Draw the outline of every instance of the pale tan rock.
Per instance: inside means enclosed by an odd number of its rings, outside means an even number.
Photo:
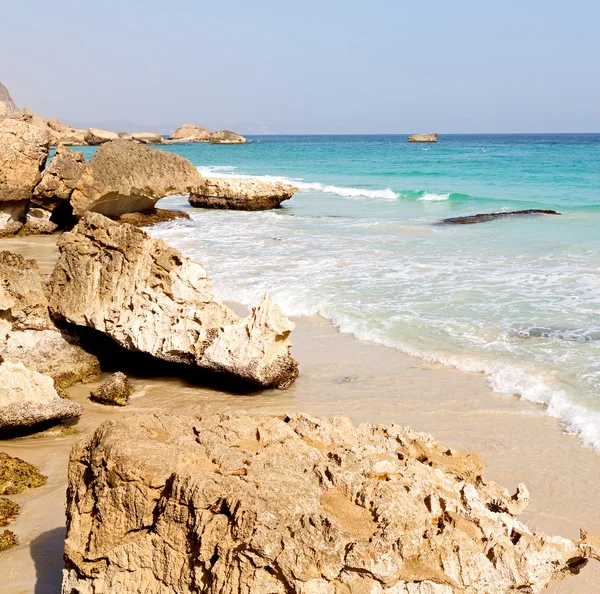
[[[97,145],[105,143],[119,138],[118,134],[111,131],[104,130],[95,128],[89,128],[85,133],[84,138],[87,144],[93,145]]]
[[[94,390],[90,392],[90,399],[103,404],[118,406],[126,406],[128,402],[129,397],[135,390],[123,372],[115,372],[109,379],[104,382]]]
[[[287,388],[297,376],[297,362],[289,356],[290,343],[288,337],[294,326],[266,294],[248,317],[241,319],[213,297],[210,279],[202,267],[165,243],[130,225],[115,223],[97,213],[86,213],[72,232],[64,233],[59,242],[60,256],[49,284],[50,307],[54,316],[74,324],[91,327],[104,333],[129,350],[145,352],[164,360],[195,365],[212,371],[223,372],[262,386]]]
[[[212,133],[209,140],[212,144],[243,144],[247,142],[246,138],[236,133],[232,132],[228,130],[223,130]]]
[[[6,202],[0,202],[0,238],[13,236],[21,230],[26,220],[27,207],[28,203],[25,199],[20,201]]]
[[[0,366],[0,431],[29,427],[38,423],[79,417],[84,412],[80,405],[65,398],[61,398],[56,391],[52,378],[27,368],[20,363],[2,362]]]
[[[59,226],[51,220],[52,212],[42,208],[30,206],[26,215],[25,223],[20,232],[21,235],[51,234],[58,230]]]
[[[20,110],[14,102],[7,88],[0,82],[0,118],[5,117],[11,117],[19,114]]]
[[[192,124],[185,124],[181,126],[168,137],[168,140],[175,142],[209,142],[209,141],[213,132],[208,129]]]
[[[437,142],[438,134],[436,133],[429,134],[418,134],[409,136],[408,141],[411,142]]]
[[[130,135],[131,139],[135,140],[144,144],[162,144],[164,140],[163,136],[161,134],[150,132],[135,132]]]
[[[54,146],[62,145],[83,145],[87,144],[85,137],[85,130],[77,129],[62,123],[56,119],[47,119],[37,115],[27,108],[24,108],[21,114],[20,119],[48,133],[50,138],[50,144]]]
[[[146,414],[104,423],[91,438],[73,448],[69,465],[63,594],[107,594],[115,592],[233,594],[366,594],[497,594],[541,591],[551,580],[578,573],[590,558],[600,559],[592,538],[576,541],[534,533],[515,517],[527,504],[526,490],[521,484],[516,495],[482,477],[483,463],[475,456],[442,448],[429,436],[395,425],[354,425],[346,418],[323,419],[294,414],[285,418],[254,415],[211,415],[201,418]]]
[[[173,153],[148,147],[128,140],[118,140],[100,146],[94,155],[86,165],[70,198],[74,214],[80,216],[87,211],[100,212],[108,216],[117,216],[130,212],[135,212],[153,209],[157,201],[163,197],[175,194],[188,194],[190,188],[198,184],[202,178],[194,166],[186,159]]]
[[[279,182],[271,182],[250,178],[203,178],[190,193],[189,202],[192,206],[204,208],[241,210],[263,210],[279,207],[282,202],[291,198],[300,189],[292,185]]]
[[[41,181],[35,187],[32,198],[32,202],[50,211],[70,198],[71,194],[85,167],[85,159],[83,153],[72,151],[64,145],[60,145],[42,175]]]

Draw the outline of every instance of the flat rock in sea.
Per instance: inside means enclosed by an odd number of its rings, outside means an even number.
[[[212,132],[211,130],[192,124],[183,124],[168,137],[168,141],[185,143],[188,142],[209,142]]]
[[[184,256],[161,240],[153,239],[145,232],[128,224],[119,224],[97,213],[87,212],[71,233],[65,233],[58,242],[60,256],[49,283],[50,308],[54,317],[81,326],[91,327],[107,335],[127,350],[144,352],[167,361],[192,365],[212,371],[226,373],[236,378],[264,387],[288,388],[298,374],[297,362],[291,357],[289,336],[294,326],[267,294],[246,318],[240,319],[235,313],[215,299],[209,279],[203,267]]]
[[[246,138],[236,133],[232,132],[228,130],[223,130],[212,133],[209,140],[212,144],[244,144],[248,141]]]
[[[139,142],[143,144],[163,144],[164,138],[161,134],[150,132],[134,132],[130,134],[130,138]]]
[[[115,140],[119,139],[118,133],[101,129],[89,128],[85,133],[84,138],[86,143],[92,145],[98,145]]]
[[[67,531],[62,591],[86,593],[136,592],[143,582],[145,592],[263,593],[498,594],[513,592],[539,593],[551,580],[578,573],[590,558],[600,558],[591,538],[578,541],[535,533],[516,517],[528,505],[528,491],[520,484],[514,494],[481,476],[485,465],[476,456],[441,447],[431,437],[396,425],[354,425],[346,418],[214,414],[203,417],[144,414],[102,424],[90,438],[74,447],[69,462],[67,501]]]
[[[562,215],[558,212],[553,210],[531,209],[525,210],[489,213],[479,213],[474,215],[448,218],[442,220],[437,224],[444,225],[461,225],[482,223],[501,218],[540,215]]]
[[[436,133],[427,133],[423,134],[418,134],[412,135],[408,137],[408,142],[437,142],[438,134]]]
[[[217,209],[245,210],[249,211],[270,209],[279,207],[282,202],[291,198],[300,189],[292,185],[279,182],[268,182],[261,180],[249,178],[203,178],[190,192],[189,203],[195,207]]]

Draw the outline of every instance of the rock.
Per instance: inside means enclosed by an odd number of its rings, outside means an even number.
[[[131,139],[135,140],[144,144],[163,144],[164,138],[161,134],[149,132],[135,132],[130,134]]]
[[[590,558],[600,559],[591,539],[577,541],[534,533],[516,517],[527,504],[527,491],[522,484],[512,496],[502,486],[482,479],[483,464],[477,457],[440,447],[431,437],[397,426],[362,424],[356,428],[345,418],[324,419],[305,416],[215,415],[198,418],[145,413],[102,424],[92,437],[73,448],[69,464],[63,593],[100,594],[143,591],[148,594],[170,592],[306,594],[376,593],[381,594],[497,594],[513,592],[539,593],[551,580],[578,573]]]
[[[21,112],[14,102],[7,88],[0,82],[0,118],[5,117],[9,117],[17,115]]]
[[[189,220],[190,216],[186,212],[159,208],[160,209],[151,209],[140,212],[130,213],[125,213],[117,217],[109,217],[113,220],[120,223],[127,223],[137,227],[144,227],[174,220],[182,219]]]
[[[128,350],[145,352],[164,360],[198,366],[208,370],[227,373],[240,379],[266,387],[288,388],[297,375],[297,363],[289,354],[290,344],[288,337],[294,326],[266,294],[248,317],[241,319],[213,297],[210,279],[202,267],[165,243],[130,225],[115,223],[96,213],[86,213],[72,232],[65,233],[59,241],[60,256],[49,283],[50,309],[55,317],[77,325],[91,327],[104,333]]]
[[[209,142],[212,132],[205,128],[192,124],[185,124],[180,127],[168,137],[168,140],[176,142]]]
[[[36,467],[26,462],[19,458],[13,457],[3,452],[0,452],[0,495],[10,495],[20,493],[30,488],[36,488],[46,484],[47,477],[41,474]]]
[[[119,140],[101,145],[88,163],[79,179],[71,196],[71,204],[75,215],[80,216],[87,211],[100,212],[108,216],[118,216],[125,213],[143,211],[155,208],[156,202],[163,197],[176,194],[188,194],[190,188],[197,185],[202,178],[194,166],[186,159],[173,153],[148,147],[126,140]]]
[[[481,213],[473,215],[443,219],[437,224],[444,225],[461,225],[482,223],[501,218],[527,216],[544,214],[551,215],[562,215],[558,212],[553,210],[527,209],[529,210],[512,211],[489,213]]]
[[[83,145],[87,144],[85,140],[85,131],[71,127],[62,123],[56,119],[47,119],[37,115],[32,112],[28,108],[24,108],[20,119],[48,133],[50,140],[50,144],[54,146],[62,145]]]
[[[193,207],[242,210],[248,211],[269,209],[279,207],[282,202],[291,198],[300,188],[279,182],[267,182],[260,180],[248,178],[203,178],[190,193],[189,202]]]
[[[99,145],[119,138],[118,134],[113,132],[95,128],[89,128],[85,133],[84,138],[86,143],[92,145]]]
[[[420,134],[412,135],[408,137],[408,142],[437,142],[438,134],[436,133],[429,134]]]
[[[16,535],[12,531],[8,530],[4,530],[0,535],[0,552],[8,549],[14,546],[18,545],[18,539]]]
[[[232,132],[228,130],[223,130],[212,133],[209,140],[212,144],[243,144],[247,142],[246,138],[236,133]]]
[[[126,406],[128,402],[129,396],[133,393],[134,389],[123,372],[115,372],[108,380],[103,383],[95,390],[91,391],[90,396],[91,400],[104,404],[119,406]]]
[[[76,418],[82,414],[83,410],[80,405],[58,395],[52,378],[27,368],[21,363],[5,362],[0,365],[0,431],[20,429],[44,422]]]
[[[72,151],[65,146],[59,145],[54,155],[48,166],[43,173],[41,180],[34,190],[32,198],[32,202],[48,211],[52,210],[70,198],[71,194],[85,167],[85,159],[83,153]]]
[[[27,212],[24,226],[20,229],[20,235],[52,234],[59,229],[59,226],[51,220],[52,213],[44,208],[30,207]]]
[[[28,203],[25,199],[21,201],[7,202],[0,202],[0,238],[7,237],[12,237],[20,231],[25,223],[27,216],[27,207]]]
[[[18,505],[10,500],[5,498],[0,498],[0,527],[6,526],[13,522],[18,515],[20,509]]]

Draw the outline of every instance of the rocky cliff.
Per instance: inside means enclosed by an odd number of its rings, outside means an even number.
[[[0,82],[0,118],[8,116],[14,116],[19,114],[20,110],[14,102],[7,88]]]

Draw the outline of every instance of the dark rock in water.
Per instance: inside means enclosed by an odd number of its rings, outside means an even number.
[[[550,215],[560,215],[562,214],[553,210],[529,209],[528,210],[512,211],[492,213],[479,213],[474,215],[450,218],[443,219],[437,224],[448,225],[452,224],[459,225],[474,224],[481,223],[501,218],[519,216],[525,216],[545,214]]]
[[[0,551],[6,550],[18,544],[18,539],[14,533],[9,530],[4,530],[0,535]]]

